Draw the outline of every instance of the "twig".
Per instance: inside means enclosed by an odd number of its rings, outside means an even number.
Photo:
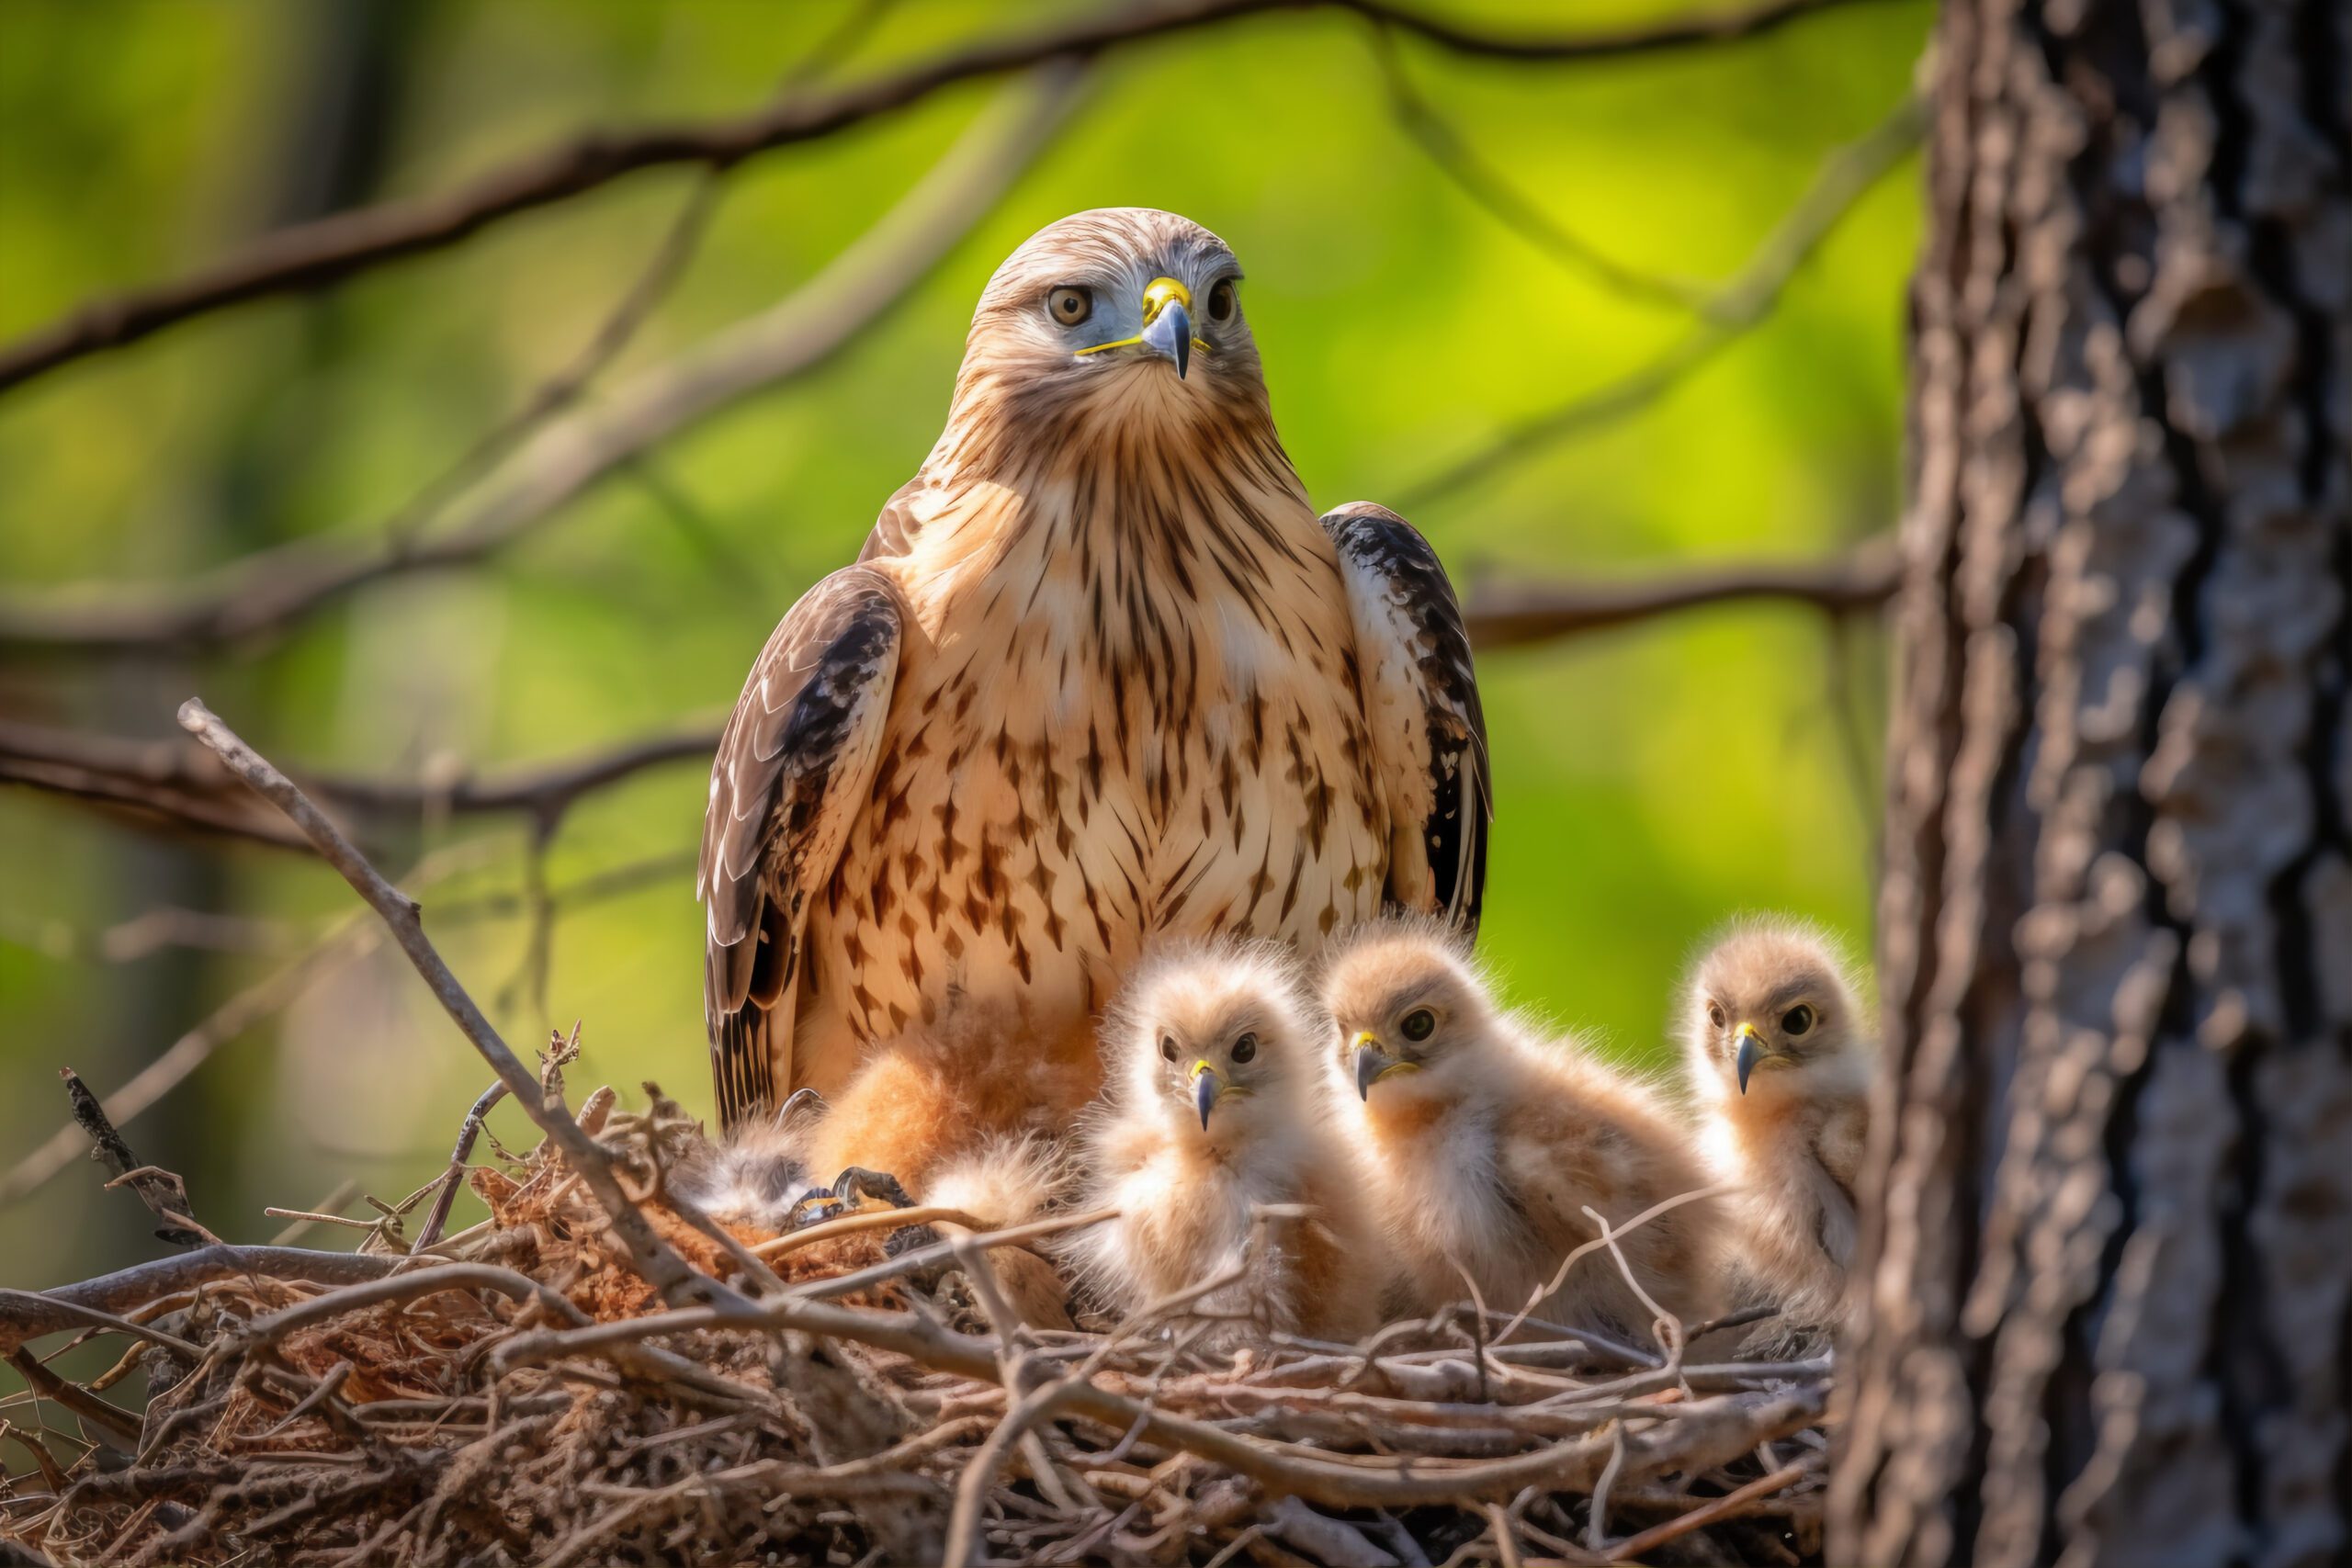
[[[1464,619],[1479,653],[1600,631],[1689,610],[1760,600],[1782,600],[1811,606],[1834,617],[1879,608],[1893,597],[1899,579],[1900,559],[1892,537],[1879,536],[1840,556],[1786,563],[1747,562],[1691,569],[1643,581],[1607,584],[1513,586],[1506,582],[1480,583],[1469,594]]]
[[[32,1391],[135,1448],[141,1430],[140,1418],[66,1381],[20,1347],[5,1358]]]
[[[1481,480],[1496,470],[1564,440],[1614,423],[1652,404],[1768,317],[1795,275],[1865,193],[1917,147],[1925,128],[1925,101],[1912,93],[1865,135],[1831,155],[1806,191],[1736,276],[1702,307],[1702,323],[1649,362],[1611,381],[1517,424],[1491,444],[1404,489],[1396,504],[1408,513]]]
[[[113,1178],[107,1186],[127,1185],[161,1224],[154,1235],[167,1243],[185,1247],[201,1247],[213,1240],[191,1217],[184,1180],[140,1161],[106,1114],[106,1111],[71,1067],[59,1069],[72,1103],[74,1121],[94,1144],[93,1153]]]
[[[1679,1376],[1688,1339],[1680,1318],[1659,1303],[1640,1280],[1619,1243],[1622,1233],[1613,1229],[1608,1219],[1590,1205],[1582,1205],[1582,1213],[1599,1228],[1600,1237],[1616,1263],[1628,1288],[1652,1314],[1653,1330],[1667,1362],[1661,1370]]]
[[[201,1359],[202,1349],[181,1337],[146,1325],[138,1324],[99,1307],[84,1304],[62,1292],[40,1293],[0,1288],[0,1350],[12,1354],[29,1340],[76,1327],[99,1327],[151,1340],[195,1361]]]
[[[1814,1471],[1814,1465],[1801,1462],[1759,1478],[1699,1507],[1622,1540],[1606,1554],[1611,1562],[1632,1562],[1646,1556],[1667,1543],[1706,1526],[1744,1512],[1750,1504],[1793,1485]]]
[[[1733,1190],[1736,1183],[1724,1181],[1668,1198],[1640,1213],[1612,1232],[1603,1223],[1600,1235],[1577,1247],[1566,1255],[1550,1280],[1532,1292],[1528,1301],[1495,1337],[1498,1341],[1506,1340],[1529,1320],[1538,1304],[1559,1292],[1575,1265],[1584,1258],[1605,1247],[1614,1251],[1612,1237],[1622,1237],[1661,1215],[1689,1203],[1718,1197]],[[1667,1364],[1660,1371],[1670,1371],[1679,1366],[1679,1350],[1669,1349]]]
[[[569,1163],[594,1192],[640,1276],[671,1303],[699,1296],[724,1309],[751,1311],[751,1303],[721,1282],[698,1274],[660,1236],[621,1188],[603,1147],[582,1132],[560,1099],[543,1099],[538,1081],[499,1036],[423,932],[417,904],[386,882],[301,792],[195,699],[190,699],[178,712],[181,725],[218,753],[235,773],[286,814],[390,929],[400,947],[458,1027],[534,1121],[562,1150]]]
[[[1624,1425],[1621,1422],[1613,1427],[1614,1446],[1610,1461],[1594,1486],[1590,1496],[1586,1540],[1588,1550],[1598,1553],[1606,1546],[1608,1514],[1611,1492],[1623,1470],[1626,1455]]]
[[[1707,309],[1710,293],[1703,284],[1647,275],[1619,263],[1550,216],[1503,173],[1481,156],[1453,126],[1443,119],[1413,85],[1388,28],[1375,31],[1376,54],[1393,116],[1439,171],[1493,218],[1568,269],[1587,276],[1614,292],[1634,301],[1688,310]]]
[[[107,1117],[119,1127],[148,1110],[205,1062],[219,1048],[285,1007],[336,964],[365,955],[382,937],[381,928],[357,911],[341,919],[310,948],[246,989],[232,996],[100,1104]],[[0,1208],[22,1200],[67,1168],[83,1151],[83,1134],[70,1120],[0,1179]],[[481,860],[485,845],[457,846],[424,857],[403,881],[422,887]]]
[[[688,266],[709,223],[719,187],[713,175],[700,177],[637,276],[575,359],[537,387],[521,408],[471,445],[384,524],[380,532],[402,546],[483,475],[492,471],[539,426],[580,400],[593,382],[627,347]]]
[[[359,1191],[359,1184],[356,1179],[346,1179],[337,1183],[328,1195],[311,1205],[305,1216],[288,1225],[271,1238],[270,1245],[274,1247],[289,1247],[311,1228],[313,1222],[306,1215],[311,1213],[333,1217],[339,1222],[345,1217],[340,1213]]]
[[[769,1262],[794,1252],[851,1234],[879,1228],[894,1229],[946,1223],[978,1231],[987,1229],[983,1223],[963,1211],[944,1206],[921,1205],[908,1209],[876,1209],[849,1213],[752,1247],[752,1253]]]
[[[271,233],[239,254],[180,279],[95,301],[0,350],[0,389],[17,384],[84,356],[126,344],[195,316],[275,294],[315,290],[377,265],[452,245],[501,220],[586,193],[630,173],[665,165],[695,164],[720,172],[760,153],[823,136],[908,107],[958,83],[1009,73],[1057,59],[1091,57],[1118,47],[1212,25],[1317,4],[1408,31],[1441,48],[1484,59],[1533,62],[1603,60],[1743,39],[1854,0],[1767,0],[1749,8],[1548,38],[1492,33],[1421,15],[1382,0],[1194,0],[1187,4],[1107,7],[1064,24],[976,44],[893,74],[828,92],[795,95],[739,118],[586,135],[502,168],[455,192],[370,206]]]
[[[424,1253],[438,1243],[484,1121],[491,1109],[510,1091],[503,1079],[485,1089],[473,1104],[461,1125],[436,1198],[411,1249],[413,1253]]]

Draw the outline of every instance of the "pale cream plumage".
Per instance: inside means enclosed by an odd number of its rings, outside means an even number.
[[[1079,1235],[1069,1252],[1086,1289],[1114,1313],[1131,1313],[1237,1268],[1241,1278],[1204,1297],[1190,1310],[1235,1320],[1203,1336],[1204,1345],[1229,1345],[1277,1330],[1352,1342],[1378,1323],[1379,1255],[1345,1147],[1330,1137],[1316,1100],[1316,1032],[1287,956],[1267,946],[1227,944],[1180,948],[1146,962],[1109,1012],[1102,1037],[1110,1083],[1084,1125],[1084,1206],[1117,1206],[1121,1217]],[[1257,1220],[1253,1212],[1265,1205],[1304,1205],[1311,1217]]]
[[[1657,1202],[1709,1185],[1685,1135],[1648,1088],[1597,1060],[1578,1041],[1547,1039],[1498,1010],[1456,941],[1430,921],[1391,920],[1366,927],[1333,953],[1321,978],[1322,998],[1335,1027],[1323,1043],[1329,1085],[1367,1181],[1367,1195],[1418,1310],[1466,1299],[1473,1284],[1488,1308],[1515,1313],[1535,1300],[1538,1317],[1645,1337],[1653,1317],[1604,1250],[1579,1260],[1556,1292],[1543,1294],[1567,1253],[1600,1235],[1587,1205],[1618,1227]],[[1702,1199],[1669,1211],[1623,1236],[1623,1248],[1643,1288],[1687,1327],[1716,1309],[1716,1200]]]
[[[1870,1089],[1875,1063],[1849,966],[1826,933],[1792,920],[1758,918],[1736,924],[1696,964],[1684,988],[1679,1010],[1687,1080],[1703,1156],[1718,1179],[1736,1183],[1727,1262],[1737,1303],[1775,1305],[1781,1315],[1748,1336],[1749,1348],[1785,1351],[1818,1342],[1842,1323],[1857,1228],[1856,1183],[1868,1134]]]

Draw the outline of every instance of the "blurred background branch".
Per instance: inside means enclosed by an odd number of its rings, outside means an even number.
[[[702,185],[639,281],[579,364],[542,388],[477,478],[503,477],[459,507],[447,495],[424,508],[413,503],[367,544],[308,538],[247,558],[197,582],[163,592],[132,596],[56,589],[0,599],[0,650],[74,655],[197,649],[272,634],[366,586],[403,575],[472,566],[524,536],[651,448],[730,404],[820,367],[896,304],[985,213],[1048,141],[1080,97],[1081,75],[1061,66],[1005,96],[895,207],[808,284],[768,310],[717,333],[669,362],[642,372],[599,405],[522,435],[578,395],[674,276],[700,228],[713,186]],[[416,536],[435,513],[456,512],[432,537]]]
[[[87,355],[125,345],[192,317],[278,293],[320,288],[374,266],[460,243],[503,220],[590,192],[628,174],[683,163],[723,172],[757,154],[835,133],[913,104],[946,86],[1062,60],[1082,60],[1121,46],[1268,13],[1317,7],[1349,12],[1462,54],[1537,64],[1603,60],[1751,38],[1809,14],[1871,0],[1774,0],[1736,11],[1546,38],[1483,31],[1376,0],[1195,0],[1186,3],[1116,8],[1068,24],[957,51],[901,73],[829,92],[795,94],[740,118],[582,135],[448,194],[363,209],[268,236],[247,252],[177,281],[87,303],[61,322],[0,349],[0,390]]]

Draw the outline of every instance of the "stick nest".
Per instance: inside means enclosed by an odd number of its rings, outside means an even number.
[[[0,1292],[0,1346],[33,1391],[0,1406],[0,1562],[180,1563],[1033,1562],[1378,1564],[1549,1561],[1791,1564],[1816,1561],[1827,1369],[1822,1361],[1704,1366],[1603,1337],[1531,1323],[1498,1342],[1506,1315],[1466,1305],[1346,1347],[1274,1334],[1236,1355],[1198,1349],[1212,1324],[1178,1298],[1121,1324],[1016,1327],[1062,1220],[989,1236],[838,1223],[777,1238],[713,1226],[669,1193],[668,1177],[698,1155],[700,1128],[657,1095],[646,1115],[616,1114],[601,1093],[582,1116],[664,1242],[737,1293],[718,1299],[648,1284],[594,1196],[553,1142],[467,1172],[492,1218],[418,1255],[386,1224],[355,1254],[214,1245],[54,1292]],[[84,1384],[52,1372],[30,1341],[60,1334],[127,1342],[124,1361]],[[143,1414],[107,1395],[144,1377]]]

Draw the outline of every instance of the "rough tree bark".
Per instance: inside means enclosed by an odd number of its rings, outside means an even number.
[[[2352,615],[2346,423],[2352,422],[2352,200],[2346,186],[2352,15],[2340,0],[1950,0],[1940,25],[1929,168],[1930,233],[1917,283],[1914,509],[1907,518],[1881,942],[1890,1065],[1874,1156],[1883,1200],[1868,1230],[1831,1556],[1838,1563],[2308,1564],[2352,1556],[2347,1300],[2352,1298]]]

